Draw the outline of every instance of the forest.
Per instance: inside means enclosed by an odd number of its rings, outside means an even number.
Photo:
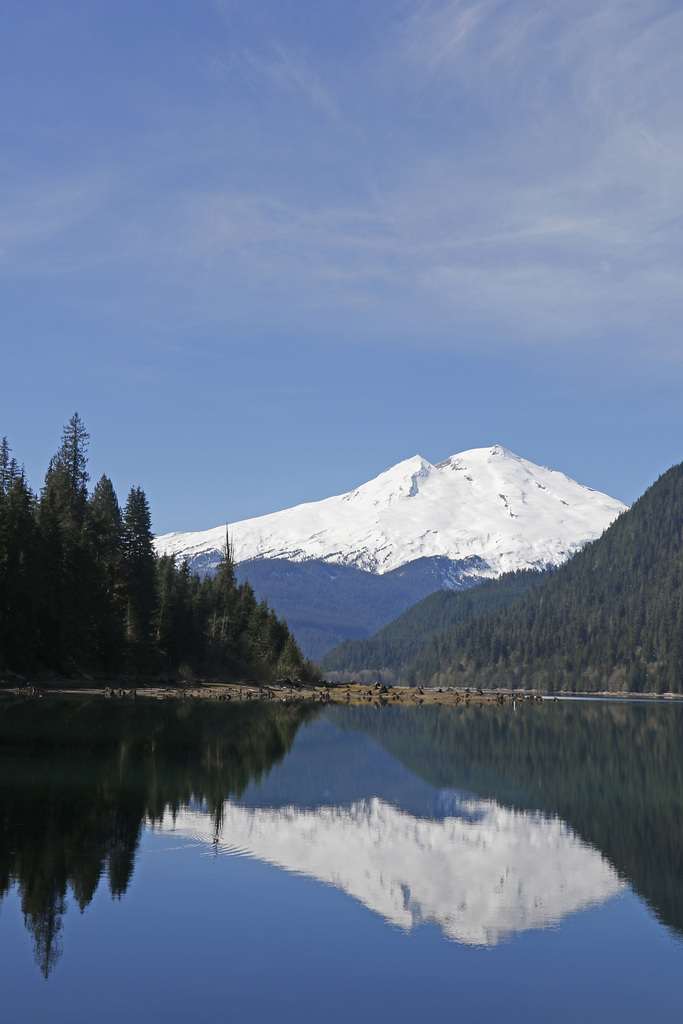
[[[258,602],[248,581],[238,583],[227,530],[224,554],[214,576],[202,579],[184,563],[177,565],[172,557],[155,555],[150,507],[142,487],[133,486],[122,509],[109,477],[103,475],[90,492],[87,465],[89,436],[77,412],[63,429],[60,447],[50,461],[40,493],[33,493],[5,438],[0,443],[0,670],[13,673],[40,672],[75,676],[132,674],[262,680],[316,678],[317,669],[304,659],[286,623],[263,601]]]
[[[430,649],[434,637],[477,612],[498,610],[512,603],[544,580],[549,571],[520,570],[508,573],[494,580],[486,580],[461,590],[439,590],[425,597],[369,638],[356,641],[345,640],[321,659],[322,669],[354,675],[362,682],[375,681],[379,672],[387,682],[414,682],[413,663]]]

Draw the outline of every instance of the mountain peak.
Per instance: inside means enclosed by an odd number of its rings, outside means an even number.
[[[471,449],[454,455],[443,461],[436,464],[435,469],[443,469],[448,467],[461,468],[465,465],[477,464],[484,463],[496,458],[509,458],[521,462],[525,461],[500,444],[492,445],[494,446]]]
[[[626,506],[604,494],[588,489],[560,473],[532,464],[498,444],[465,451],[435,465],[417,453],[350,492],[231,525],[236,560],[242,562],[257,558],[303,561],[313,559],[354,566],[381,574],[419,558],[443,557],[456,561],[476,559],[483,576],[496,576],[509,570],[559,564],[590,540],[596,539]],[[157,538],[157,550],[210,564],[214,551],[216,564],[225,533],[223,526],[201,533],[176,533]]]

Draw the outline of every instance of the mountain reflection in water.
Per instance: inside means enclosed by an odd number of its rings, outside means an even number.
[[[683,934],[683,709],[680,705],[571,703],[537,705],[516,713],[511,708],[325,709],[293,705],[221,705],[181,700],[122,702],[88,700],[3,698],[0,702],[0,899],[16,888],[37,963],[46,978],[59,960],[68,893],[83,911],[105,879],[113,898],[123,898],[131,881],[143,828],[173,829],[212,843],[214,849],[242,852],[341,888],[397,926],[408,930],[423,920],[437,923],[446,936],[466,944],[491,945],[514,933],[558,923],[568,913],[603,902],[630,883],[666,925]]]
[[[455,799],[466,814],[437,820],[418,818],[376,798],[345,806],[303,810],[294,807],[253,809],[228,802],[217,835],[209,816],[189,809],[164,819],[161,829],[204,841],[218,850],[249,855],[295,873],[304,874],[344,890],[391,923],[408,931],[425,920],[437,924],[446,937],[466,944],[492,946],[515,933],[557,924],[568,914],[603,902],[624,888],[617,874],[598,852],[583,844],[559,819],[506,809],[491,801]]]

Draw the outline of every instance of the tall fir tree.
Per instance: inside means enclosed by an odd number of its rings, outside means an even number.
[[[109,478],[103,475],[96,485],[86,504],[85,530],[90,558],[92,586],[91,601],[91,627],[93,647],[103,668],[113,671],[122,665],[122,653],[124,645],[124,629],[126,608],[123,551],[123,517],[114,488]]]
[[[236,672],[241,660],[241,653],[238,642],[239,626],[236,614],[237,590],[234,556],[232,544],[227,526],[226,527],[225,542],[221,552],[221,558],[216,568],[213,579],[209,583],[209,598],[210,610],[207,617],[206,638],[212,660]]]
[[[1,503],[11,487],[13,482],[18,476],[23,475],[19,470],[16,460],[10,457],[11,450],[7,441],[7,437],[3,437],[0,443],[0,503]]]
[[[89,661],[92,652],[90,612],[90,602],[93,584],[84,528],[87,499],[87,452],[89,437],[80,417],[75,413],[63,430],[60,447],[50,462],[38,509],[38,521],[41,537],[41,557],[43,584],[42,598],[45,629],[44,642],[63,671],[77,669]]]
[[[39,634],[38,621],[39,568],[36,556],[35,498],[22,474],[15,476],[0,500],[0,665],[29,666],[35,664],[38,651],[36,642]]]
[[[64,524],[76,531],[83,527],[88,495],[87,486],[89,479],[87,468],[87,452],[89,444],[89,436],[82,421],[76,411],[63,430],[60,447],[51,461],[46,475],[45,489],[53,488],[57,491],[60,515]]]
[[[126,605],[126,636],[130,664],[149,666],[151,653],[152,623],[156,597],[156,559],[151,528],[151,514],[146,496],[141,487],[132,487],[123,514],[123,540]]]

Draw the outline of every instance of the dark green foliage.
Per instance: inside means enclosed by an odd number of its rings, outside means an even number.
[[[94,585],[86,531],[87,485],[87,452],[89,437],[77,412],[63,430],[60,448],[50,461],[38,507],[36,519],[40,544],[39,575],[44,584],[39,593],[40,604],[39,621],[45,624],[36,638],[43,647],[36,652],[40,658],[49,658],[62,668],[76,671],[89,662],[92,652],[90,621]]]
[[[90,559],[92,585],[90,601],[91,641],[94,650],[98,652],[101,665],[104,669],[114,668],[124,645],[125,630],[124,626],[126,606],[123,565],[123,520],[117,497],[111,481],[103,475],[87,501],[85,527]]]
[[[0,443],[0,502],[4,499],[15,479],[24,475],[19,470],[16,460],[10,457],[11,450],[8,445],[7,438],[3,437]]]
[[[90,438],[77,412],[75,413],[63,431],[60,448],[51,461],[45,478],[45,491],[52,489],[59,507],[60,518],[64,527],[76,531],[83,526],[87,499],[87,485],[89,478],[87,471],[87,450]]]
[[[5,476],[0,489],[0,636],[4,637],[9,658],[19,661],[31,660],[39,603],[35,588],[35,574],[37,567],[37,534],[35,522],[36,499],[26,484],[23,474],[16,476],[14,470]]]
[[[38,701],[3,699],[0,720],[0,820],[5,838],[0,851],[0,901],[16,885],[26,926],[32,938],[36,964],[47,978],[62,953],[63,919],[71,893],[82,911],[90,904],[101,880],[106,877],[111,895],[120,898],[129,887],[144,820],[160,821],[167,809],[174,813],[193,799],[207,805],[218,827],[225,799],[241,796],[251,781],[258,781],[290,748],[299,725],[316,713],[310,706],[259,703],[226,705],[174,700],[163,701],[109,702],[100,697],[94,700],[49,699]]]
[[[172,558],[155,556],[148,500],[141,487],[132,487],[123,513],[110,480],[104,475],[88,496],[87,452],[88,434],[76,413],[64,430],[60,448],[51,461],[39,500],[31,493],[4,439],[0,446],[0,670],[49,670],[72,674],[133,672],[256,678],[302,677],[316,673],[304,660],[287,627],[264,602],[258,603],[248,583],[238,584],[229,543],[215,577],[202,580],[184,563],[178,568]]]
[[[497,580],[487,581],[460,591],[439,591],[426,597],[381,630],[373,637],[366,640],[346,641],[327,654],[322,661],[323,669],[357,675],[364,671],[381,672],[396,682],[407,683],[414,681],[414,663],[428,654],[432,647],[432,638],[447,628],[482,610],[494,611],[510,604],[545,579],[545,573],[526,570],[507,574]]]
[[[131,666],[145,664],[151,648],[152,619],[156,601],[156,560],[151,529],[151,514],[145,494],[139,486],[131,489],[123,516],[123,568],[126,598],[126,617],[125,630]]]
[[[596,541],[586,547],[530,593],[505,609],[474,612],[444,631],[434,633],[411,666],[416,681],[444,685],[464,685],[542,688],[551,692],[558,690],[657,692],[683,693],[683,463],[668,471]]]

